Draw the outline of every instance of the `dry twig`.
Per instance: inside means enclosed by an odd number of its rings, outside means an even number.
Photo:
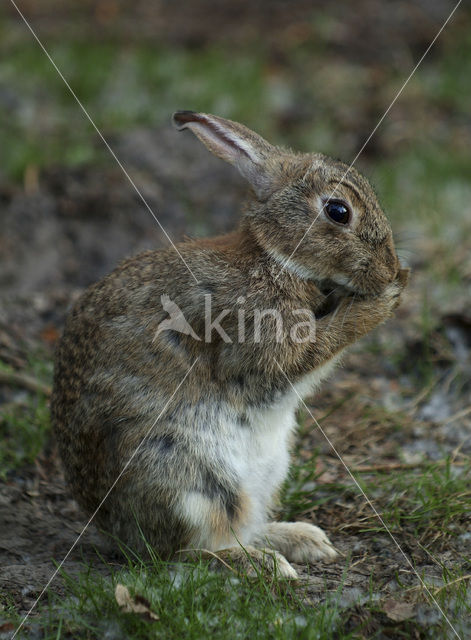
[[[13,386],[18,386],[34,392],[43,393],[46,397],[50,397],[51,393],[51,388],[37,379],[22,373],[16,372],[4,371],[0,370],[0,384],[3,384]]]

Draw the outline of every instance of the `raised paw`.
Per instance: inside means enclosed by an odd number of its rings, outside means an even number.
[[[282,553],[288,560],[298,563],[314,563],[318,561],[328,562],[333,560],[337,557],[338,553],[324,532],[318,527],[309,523],[301,522],[286,523],[280,522],[274,522],[268,524],[263,534],[259,540],[259,544],[264,540],[266,545]]]

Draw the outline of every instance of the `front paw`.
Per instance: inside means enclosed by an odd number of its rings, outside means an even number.
[[[273,548],[279,551],[290,561],[298,563],[314,563],[318,561],[330,562],[336,558],[338,554],[325,533],[318,526],[303,522],[295,522],[289,523],[275,522],[267,525],[265,535],[266,543]]]
[[[316,526],[308,523],[299,522],[287,523],[292,525],[289,536],[290,538],[290,549],[286,551],[286,556],[290,561],[298,563],[313,563],[320,560],[329,562],[333,560],[339,555],[323,530]]]

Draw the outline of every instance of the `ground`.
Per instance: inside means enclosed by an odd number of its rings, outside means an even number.
[[[301,580],[289,585],[217,571],[217,562],[166,564],[131,558],[124,564],[90,525],[18,635],[27,638],[205,637],[210,631],[215,637],[388,638],[469,638],[471,555],[471,386],[471,278],[470,93],[467,85],[471,64],[470,13],[461,7],[356,163],[372,181],[394,229],[401,256],[413,267],[411,283],[395,318],[356,345],[337,372],[299,413],[299,435],[278,518],[312,521],[325,529],[342,555],[336,563],[297,567]],[[83,5],[28,2],[23,8],[172,239],[223,232],[235,226],[246,187],[232,169],[212,158],[192,137],[172,131],[168,118],[175,108],[197,108],[240,120],[273,141],[304,150],[317,150],[351,161],[452,9],[450,2],[337,4],[276,2],[267,14],[266,3],[220,3],[216,9],[201,0],[182,12],[168,4],[102,2]],[[0,65],[0,128],[3,140],[0,171],[0,480],[0,638],[9,638],[87,522],[68,492],[49,427],[48,406],[53,350],[69,306],[85,287],[109,271],[122,257],[166,243],[156,223],[11,8],[0,17],[3,53]],[[117,583],[130,588],[130,612],[114,598]]]

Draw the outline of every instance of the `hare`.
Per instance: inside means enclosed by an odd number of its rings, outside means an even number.
[[[56,354],[52,412],[53,425],[68,482],[80,505],[103,529],[140,553],[150,546],[162,559],[170,559],[183,550],[204,549],[241,564],[275,570],[285,578],[297,577],[291,562],[312,563],[334,559],[337,552],[322,529],[304,522],[270,522],[269,517],[288,472],[297,405],[331,372],[345,349],[392,315],[408,279],[408,271],[400,267],[390,227],[367,180],[354,169],[320,154],[298,154],[272,145],[241,124],[206,114],[180,110],[172,117],[178,130],[189,128],[213,154],[235,166],[252,186],[238,230],[223,236],[185,241],[174,247],[144,253],[124,261],[113,272],[85,291],[70,313]]]

